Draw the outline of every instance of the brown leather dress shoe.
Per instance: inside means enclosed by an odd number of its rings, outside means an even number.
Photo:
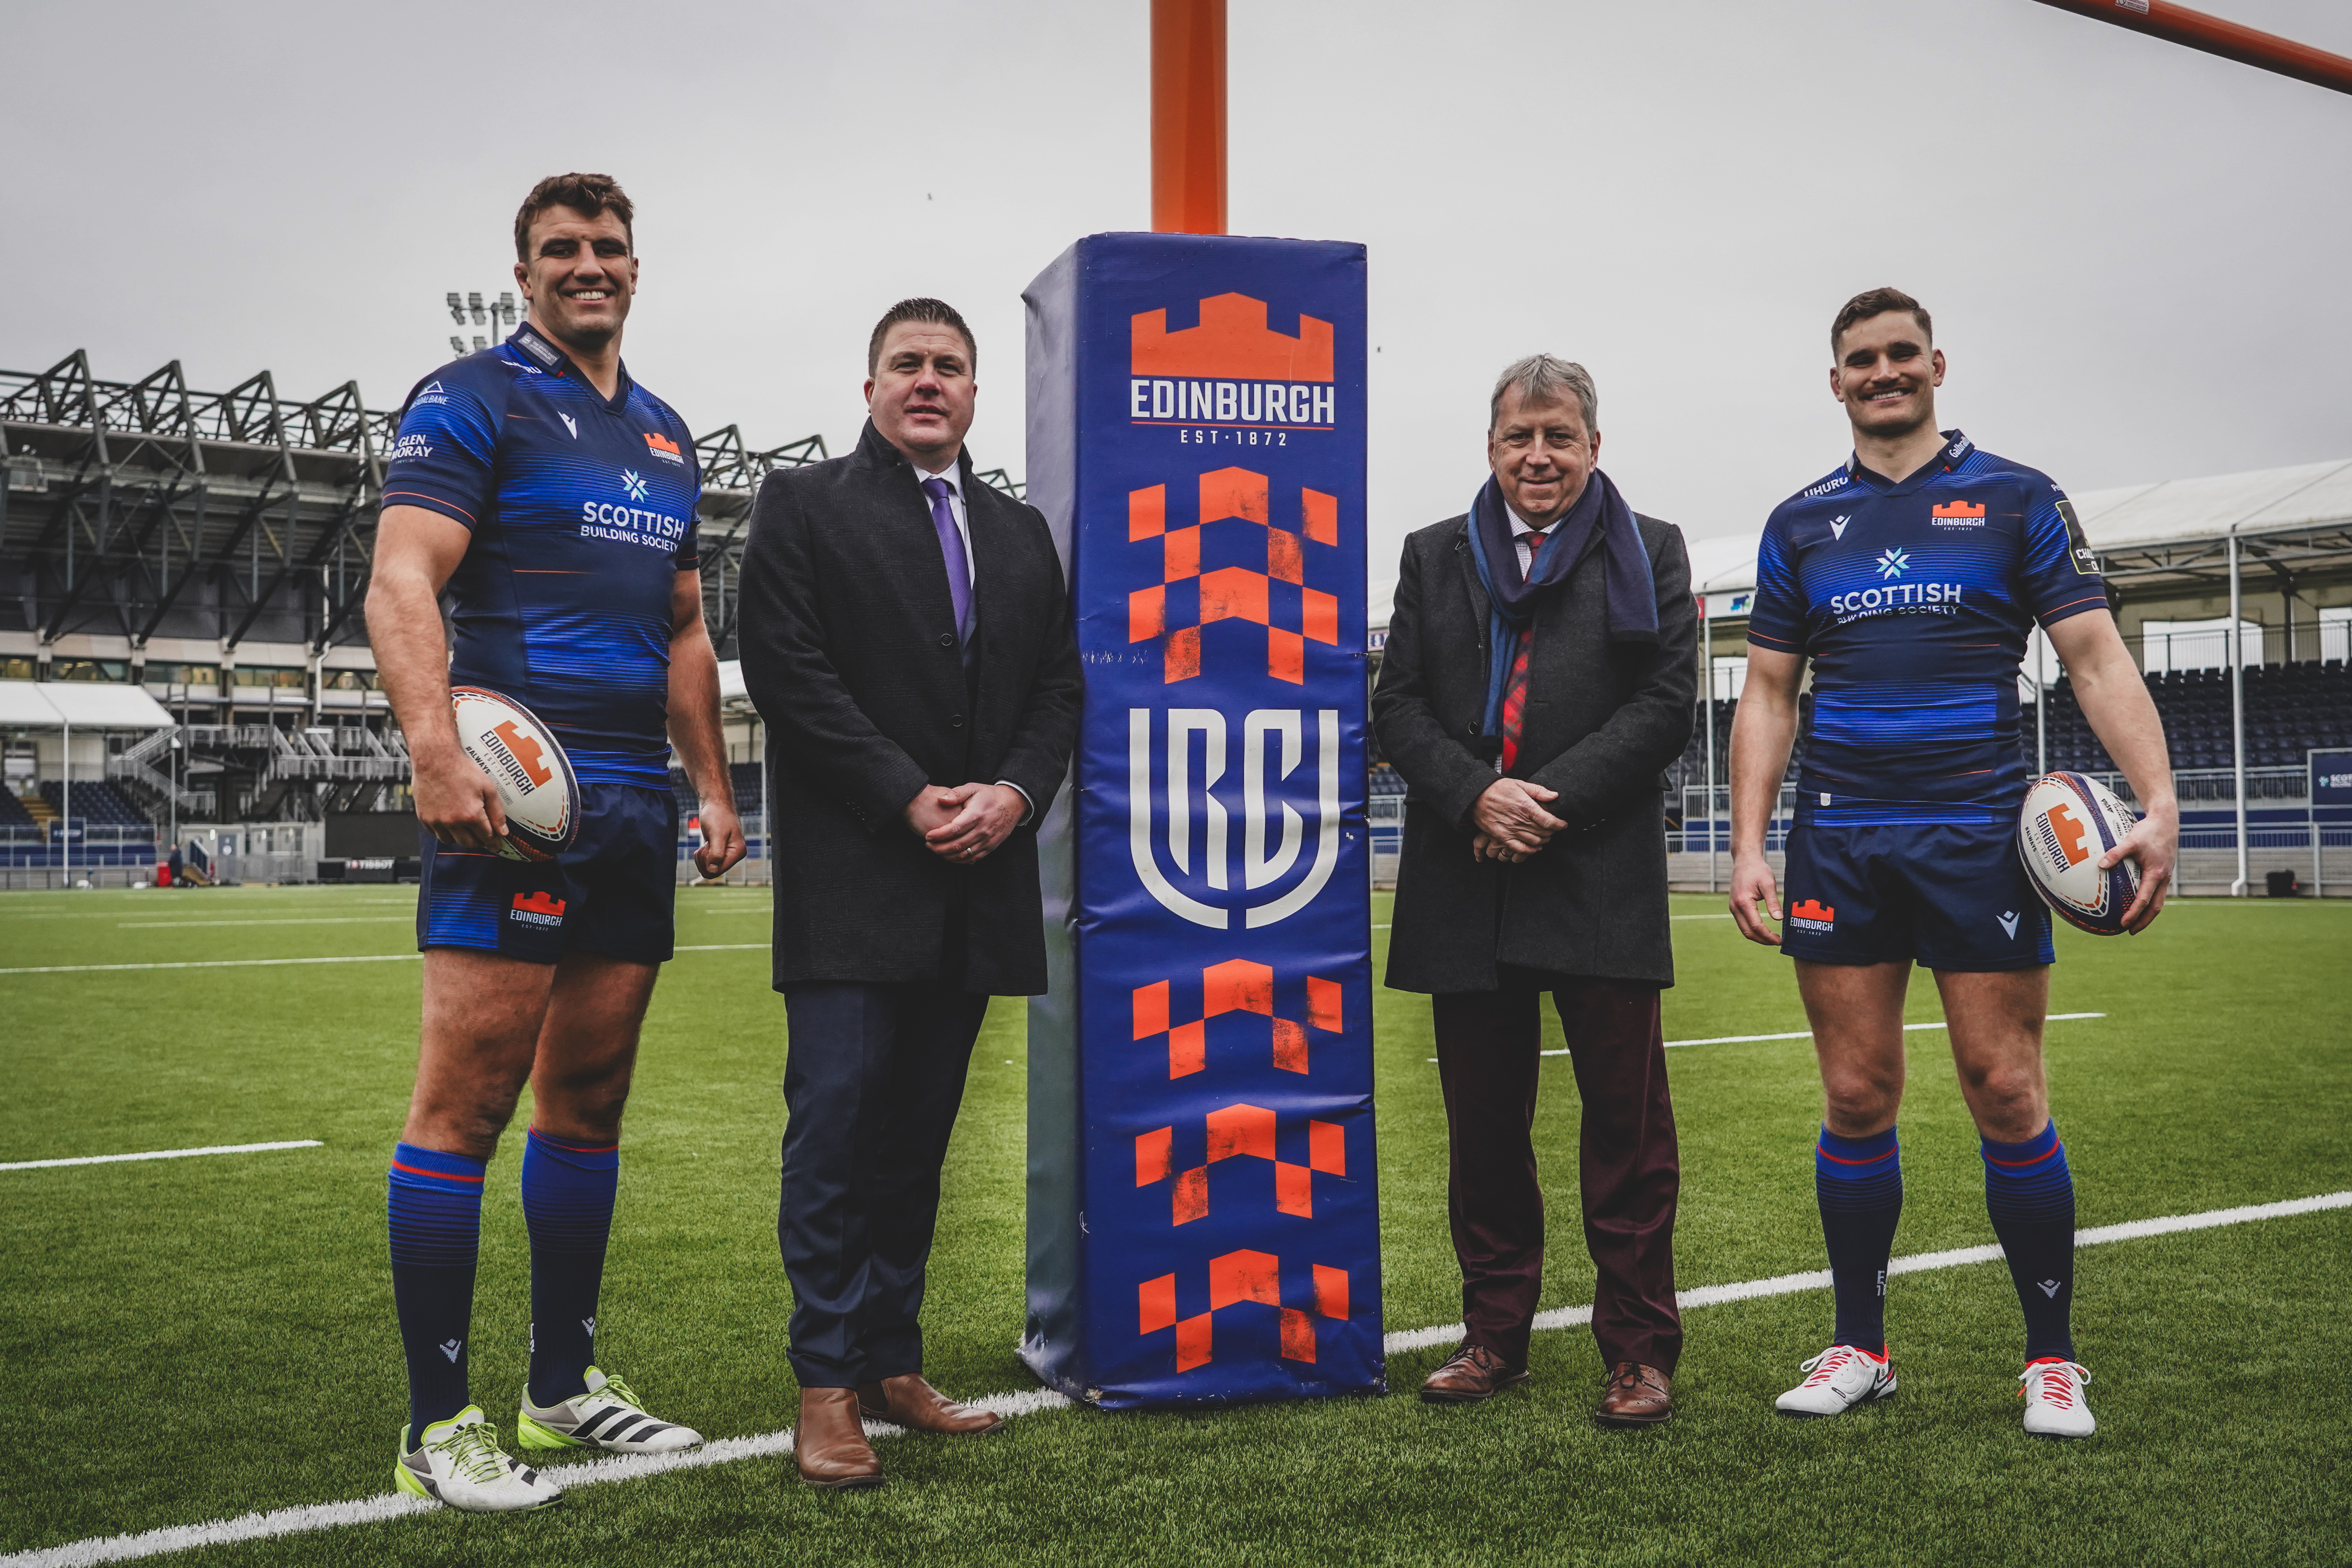
[[[832,1489],[851,1489],[880,1486],[887,1479],[863,1430],[856,1392],[846,1388],[803,1388],[801,1393],[798,1422],[794,1433],[794,1458],[800,1479],[807,1484]]]
[[[1483,1346],[1466,1345],[1430,1376],[1422,1386],[1421,1396],[1425,1403],[1463,1404],[1480,1402],[1507,1388],[1528,1382],[1529,1374],[1525,1368],[1511,1368],[1494,1352]]]
[[[1003,1418],[992,1412],[956,1404],[940,1394],[919,1373],[907,1373],[857,1386],[859,1412],[867,1418],[889,1421],[908,1430],[948,1435],[981,1435],[993,1432],[1003,1425]]]
[[[1668,1374],[1652,1367],[1626,1360],[1613,1365],[1602,1397],[1594,1413],[1596,1421],[1602,1426],[1631,1427],[1654,1426],[1669,1420],[1674,1413]]]

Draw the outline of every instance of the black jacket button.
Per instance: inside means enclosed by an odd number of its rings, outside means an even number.
[[[952,648],[955,645],[955,638],[953,634],[942,634],[939,640],[939,646],[944,648]]]
[[[1475,738],[1479,734],[1480,727],[1477,721],[1474,721],[1465,725],[1465,733],[1469,736]]]
[[[950,728],[961,728],[965,720],[960,715],[950,719]]]

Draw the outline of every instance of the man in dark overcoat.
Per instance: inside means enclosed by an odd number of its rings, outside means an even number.
[[[790,1359],[802,1391],[794,1455],[803,1479],[835,1489],[879,1485],[885,1476],[862,1430],[861,1415],[926,1432],[985,1433],[999,1417],[950,1402],[923,1379],[919,1315],[940,1193],[940,1171],[989,996],[1042,994],[1047,975],[1034,829],[1062,781],[1076,737],[1082,682],[1060,563],[1042,514],[977,479],[963,441],[973,414],[976,353],[968,325],[941,301],[910,299],[886,313],[868,343],[867,421],[853,455],[768,476],[755,501],[740,585],[740,646],[746,686],[767,727],[774,886],[773,985],[785,995],[790,1035],[779,1239],[793,1297]]]
[[[1673,981],[1661,777],[1693,731],[1696,617],[1684,542],[1676,527],[1631,511],[1598,465],[1597,395],[1583,367],[1537,354],[1506,370],[1490,403],[1489,478],[1472,510],[1408,537],[1373,708],[1380,747],[1409,786],[1387,984],[1430,994],[1450,1141],[1449,1220],[1464,1279],[1465,1343],[1423,1388],[1432,1403],[1472,1403],[1523,1381],[1542,1274],[1544,1215],[1531,1135],[1539,1075],[1541,993],[1550,992],[1570,1052],[1583,1111],[1580,1174],[1586,1239],[1599,1274],[1592,1326],[1610,1374],[1595,1417],[1610,1426],[1654,1425],[1672,1415],[1670,1381],[1682,1342],[1670,1251],[1679,1171],[1660,1025],[1660,991]]]

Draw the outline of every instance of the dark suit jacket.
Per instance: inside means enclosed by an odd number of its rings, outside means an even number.
[[[1381,749],[1409,785],[1407,812],[1386,984],[1400,990],[1448,994],[1496,989],[1498,962],[1556,973],[1673,984],[1660,775],[1683,752],[1694,727],[1697,620],[1683,539],[1673,524],[1636,516],[1654,580],[1661,637],[1657,647],[1608,643],[1603,566],[1597,538],[1537,616],[1521,744],[1512,773],[1559,792],[1547,809],[1568,823],[1534,858],[1512,867],[1472,859],[1473,805],[1497,775],[1479,752],[1488,671],[1487,602],[1469,551],[1466,517],[1454,517],[1408,536],[1373,710]]]
[[[767,726],[775,870],[772,978],[779,988],[796,981],[935,982],[951,909],[960,909],[963,989],[1003,995],[1042,994],[1047,982],[1034,830],[1059,787],[1075,742],[1082,682],[1060,561],[1041,513],[975,479],[968,453],[961,462],[972,555],[976,650],[969,667],[959,645],[942,555],[926,500],[907,460],[868,424],[851,456],[768,475],[755,500],[740,581],[740,650],[747,689]],[[991,856],[968,868],[942,862],[904,824],[903,808],[925,785],[1004,780],[1022,787],[1036,813]]]

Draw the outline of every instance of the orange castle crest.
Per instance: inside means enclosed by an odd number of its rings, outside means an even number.
[[[1334,378],[1334,342],[1332,323],[1302,314],[1297,337],[1273,331],[1267,324],[1267,303],[1234,291],[1200,300],[1198,326],[1170,332],[1165,309],[1131,316],[1131,374],[1181,377],[1216,377],[1264,381],[1333,382]]]

